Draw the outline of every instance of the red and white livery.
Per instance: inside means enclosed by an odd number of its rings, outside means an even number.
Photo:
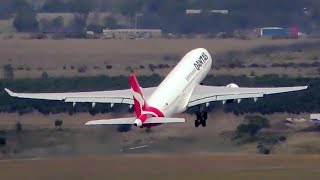
[[[11,96],[21,98],[52,100],[62,100],[66,102],[71,102],[74,104],[84,102],[91,102],[93,107],[97,103],[110,103],[112,107],[116,103],[128,104],[135,107],[136,117],[129,118],[123,118],[103,120],[95,120],[87,122],[86,125],[128,124],[130,124],[141,127],[148,127],[166,123],[174,123],[185,122],[185,118],[171,118],[175,114],[183,112],[188,108],[195,106],[208,106],[210,102],[220,101],[224,103],[235,101],[239,102],[243,99],[251,98],[255,100],[266,95],[303,90],[308,88],[308,86],[287,87],[267,88],[250,88],[240,87],[233,83],[226,86],[205,86],[200,84],[211,69],[212,62],[212,58],[206,49],[202,48],[197,48],[187,53],[182,59],[161,83],[158,87],[141,88],[134,74],[130,74],[130,83],[131,89],[107,91],[81,92],[61,93],[15,93],[6,88],[5,91]],[[207,114],[203,108],[199,108],[195,122],[197,128],[199,125],[206,126]]]

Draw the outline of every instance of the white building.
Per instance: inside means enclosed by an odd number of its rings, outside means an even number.
[[[313,113],[315,114],[310,114],[310,120],[315,121],[320,121],[320,113]]]

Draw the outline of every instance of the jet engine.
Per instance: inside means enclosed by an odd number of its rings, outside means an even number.
[[[226,87],[231,88],[239,88],[239,86],[238,85],[234,83],[229,83],[231,84],[226,85]]]
[[[239,88],[239,86],[238,85],[234,83],[229,83],[231,84],[226,85],[226,87],[231,88]],[[224,102],[228,104],[233,102],[236,100],[234,99],[229,99],[231,100],[227,100]]]
[[[136,119],[134,122],[134,126],[141,127],[142,125],[142,121],[140,119]]]

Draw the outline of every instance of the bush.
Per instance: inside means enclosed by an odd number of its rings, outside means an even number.
[[[87,70],[87,66],[83,65],[84,66],[79,66],[77,69],[79,73],[85,73]]]
[[[279,141],[286,141],[287,138],[284,136],[280,136],[279,139]]]
[[[55,127],[61,128],[62,124],[63,126],[63,121],[59,119],[55,120]]]
[[[246,124],[241,124],[237,127],[236,134],[239,134],[236,136],[241,136],[241,134],[246,134],[251,136],[255,136],[262,128],[266,128],[270,127],[270,123],[268,119],[260,116],[245,116],[246,121],[248,121],[248,123]]]
[[[0,137],[0,147],[1,147],[5,146],[7,142],[6,137]]]
[[[17,122],[15,126],[15,128],[18,133],[22,132],[22,124],[19,122]]]
[[[157,66],[153,64],[149,64],[149,69],[153,72],[157,67]]]
[[[267,147],[262,145],[262,147],[261,145],[258,149],[258,152],[261,154],[266,154],[264,155],[270,154],[271,151],[270,148]]]
[[[46,34],[42,33],[34,33],[30,35],[29,38],[30,39],[47,39],[48,38]]]
[[[113,68],[112,65],[106,65],[106,69],[112,69]]]
[[[41,75],[41,78],[45,79],[49,77],[48,73],[47,72],[43,72]]]

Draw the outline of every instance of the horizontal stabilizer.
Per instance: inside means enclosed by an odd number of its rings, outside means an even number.
[[[134,117],[130,118],[119,118],[115,119],[99,120],[88,121],[85,125],[120,125],[124,124],[133,125],[136,118]],[[142,124],[157,124],[174,123],[181,123],[185,122],[185,119],[183,118],[176,118],[158,117],[152,117],[148,119]]]
[[[130,118],[118,118],[114,119],[100,120],[95,120],[89,121],[84,125],[113,125],[130,124],[134,124],[134,121],[137,119],[134,117]]]

